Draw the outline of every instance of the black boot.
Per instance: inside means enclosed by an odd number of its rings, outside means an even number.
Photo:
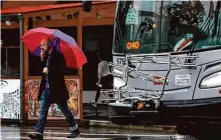
[[[30,133],[32,134],[28,134],[28,137],[32,139],[39,140],[43,140],[43,135],[41,135],[37,133]]]
[[[73,130],[69,136],[66,137],[68,138],[73,138],[77,137],[80,133],[79,129],[75,129],[77,130]]]

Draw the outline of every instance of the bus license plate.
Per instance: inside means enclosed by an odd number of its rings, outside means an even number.
[[[191,76],[189,75],[175,75],[175,85],[180,85],[184,86],[191,85]]]

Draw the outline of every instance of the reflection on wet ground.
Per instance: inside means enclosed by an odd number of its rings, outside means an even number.
[[[138,130],[126,129],[106,128],[99,128],[92,127],[88,128],[80,128],[81,132],[81,133],[78,138],[74,138],[77,140],[195,140],[195,138],[191,136],[186,135],[184,136],[173,133],[152,132],[150,132],[146,130]],[[34,133],[34,128],[32,127],[28,127],[8,126],[2,126],[1,129],[1,140],[28,140],[27,134],[30,133]],[[69,139],[65,137],[69,134],[69,132],[68,128],[48,127],[46,127],[44,137],[45,140],[51,139],[49,140],[64,140]]]

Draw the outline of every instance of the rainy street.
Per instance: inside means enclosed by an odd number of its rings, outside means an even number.
[[[0,140],[29,140],[29,137],[41,140],[66,140],[70,139],[81,140],[221,140],[221,27],[221,0],[212,0],[208,1],[200,0],[173,0],[169,1],[163,0],[102,0],[98,1],[84,0],[23,1],[1,0],[0,13],[1,24],[0,47],[1,60],[0,65],[1,72],[0,79]]]
[[[220,140],[221,138],[219,131],[220,129],[215,127],[206,129],[204,128],[202,129],[198,127],[194,130],[193,127],[192,127],[188,129],[189,133],[184,135],[181,135],[176,132],[176,129],[172,130],[172,129],[157,130],[156,128],[161,126],[152,126],[148,128],[143,127],[139,128],[134,126],[130,128],[124,128],[123,126],[119,127],[113,127],[91,126],[84,126],[80,127],[81,134],[76,138],[66,138],[70,131],[69,131],[68,127],[46,127],[44,133],[44,140],[64,140],[68,139],[83,140]],[[1,127],[0,140],[27,140],[31,139],[27,136],[30,133],[34,133],[34,126],[24,126],[20,127],[16,125],[2,125]]]
[[[175,140],[185,139],[192,140],[196,138],[186,135],[184,136],[173,133],[152,132],[148,132],[147,130],[138,130],[126,129],[108,128],[104,128],[91,127],[87,128],[80,128],[81,132],[81,133],[78,138],[74,138],[77,140]],[[33,133],[35,128],[31,127],[27,127],[7,126],[2,126],[1,129],[1,140],[27,140],[29,139],[27,135],[29,133]],[[64,127],[65,128],[51,127],[46,127],[44,135],[44,139],[46,140],[50,139],[50,140],[54,139],[55,140],[60,140],[69,139],[65,137],[69,134],[69,132],[68,128]]]

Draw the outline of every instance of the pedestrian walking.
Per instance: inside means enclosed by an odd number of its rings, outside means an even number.
[[[110,89],[112,86],[112,75],[109,74],[110,72],[109,64],[108,63],[104,58],[104,57],[100,55],[99,57],[99,61],[100,61],[98,64],[98,80],[96,84],[97,88],[95,99],[95,101],[91,101],[91,104],[96,107],[97,105],[98,100],[100,96],[100,93],[101,89]],[[112,97],[112,95],[109,96]]]
[[[69,138],[73,138],[77,137],[80,133],[78,126],[71,111],[70,110],[67,104],[67,99],[68,101],[69,97],[68,91],[65,84],[64,75],[64,71],[66,67],[64,56],[58,51],[56,51],[54,46],[50,46],[52,43],[49,41],[55,41],[57,40],[53,40],[43,39],[41,42],[41,60],[44,66],[43,71],[39,93],[38,99],[40,103],[40,111],[38,120],[37,124],[35,128],[35,133],[32,133],[28,135],[31,139],[43,140],[43,134],[45,125],[47,118],[49,108],[52,103],[57,103],[58,106],[61,111],[64,115],[69,125],[71,130],[71,134],[67,137]]]
[[[73,68],[77,69],[81,67],[86,63],[87,63],[87,59],[84,54],[81,48],[79,47],[74,38],[58,30],[40,27],[38,27],[27,31],[21,38],[22,41],[32,54],[41,57],[42,65],[42,77],[39,91],[38,100],[40,104],[40,111],[38,120],[37,124],[35,128],[35,133],[27,135],[32,139],[43,140],[43,135],[44,129],[47,118],[49,108],[51,104],[56,103],[65,117],[70,127],[71,133],[67,138],[73,138],[77,137],[80,133],[78,126],[73,115],[68,106],[67,101],[69,99],[69,95],[68,91],[66,87],[64,75],[65,75],[65,67]]]

